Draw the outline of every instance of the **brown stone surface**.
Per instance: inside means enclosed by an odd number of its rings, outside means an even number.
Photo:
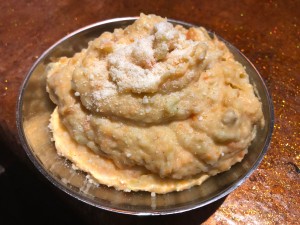
[[[165,1],[161,0],[138,1],[126,0],[120,1],[96,0],[92,1],[60,0],[44,1],[8,0],[0,2],[0,116],[1,138],[11,146],[11,150],[21,158],[25,157],[24,152],[16,143],[17,134],[15,112],[16,102],[20,86],[26,74],[36,59],[49,47],[58,40],[70,32],[92,23],[111,18],[129,16],[137,16],[140,12],[151,13],[192,23],[203,26],[215,32],[237,47],[252,61],[263,77],[273,98],[275,113],[275,127],[269,150],[260,166],[248,180],[226,198],[217,209],[203,224],[297,224],[300,216],[300,179],[299,175],[300,159],[300,131],[300,92],[300,0],[276,0],[262,1],[256,0],[228,1],[216,0],[212,1],[182,0]],[[191,213],[180,216],[186,220],[181,222],[187,224],[196,224],[203,221],[197,219],[197,213]],[[132,217],[123,216],[121,220],[125,223],[134,223]],[[169,217],[169,223],[174,219],[174,224],[177,217]],[[156,224],[161,220],[155,219]]]

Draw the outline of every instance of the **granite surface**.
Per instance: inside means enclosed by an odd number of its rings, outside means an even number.
[[[231,43],[243,52],[255,66],[261,74],[265,81],[273,99],[275,114],[275,125],[272,139],[269,149],[260,166],[246,182],[224,199],[204,209],[173,216],[150,218],[139,218],[108,213],[100,211],[98,218],[104,224],[149,224],[153,222],[157,224],[249,224],[297,224],[300,216],[300,176],[299,172],[300,162],[300,115],[300,8],[300,0],[269,0],[261,1],[257,0],[227,1],[216,0],[212,1],[182,0],[135,1],[129,0],[110,1],[106,0],[85,0],[81,1],[71,0],[33,1],[19,0],[0,1],[0,133],[1,143],[18,157],[16,164],[20,160],[31,166],[24,152],[18,143],[16,125],[15,109],[20,86],[31,66],[40,55],[55,42],[69,33],[77,29],[95,22],[112,18],[128,16],[138,16],[140,12],[147,14],[151,13],[200,25],[216,33]],[[78,215],[83,221],[91,222],[88,208],[83,207]],[[72,209],[75,215],[78,209],[67,201],[62,201]],[[57,198],[63,198],[60,193]]]

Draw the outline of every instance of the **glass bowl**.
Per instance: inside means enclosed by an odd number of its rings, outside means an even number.
[[[265,84],[258,72],[246,57],[232,45],[219,37],[218,38],[225,42],[237,61],[244,65],[250,78],[250,82],[254,85],[256,94],[261,100],[266,123],[264,128],[259,129],[256,137],[249,148],[248,153],[242,161],[234,165],[230,170],[211,177],[200,186],[196,186],[184,191],[170,193],[153,197],[147,192],[122,192],[102,185],[98,186],[90,183],[85,173],[74,170],[70,162],[57,155],[48,127],[50,115],[55,106],[50,100],[45,88],[46,86],[45,68],[52,58],[64,56],[72,56],[75,52],[79,52],[82,48],[86,48],[89,41],[97,37],[105,31],[112,31],[116,28],[125,27],[133,23],[138,18],[132,17],[118,18],[96,23],[71,33],[59,41],[42,54],[32,67],[25,79],[21,88],[17,105],[17,124],[19,135],[22,145],[33,164],[48,180],[58,188],[77,199],[98,208],[120,213],[138,215],[161,215],[178,213],[205,206],[229,194],[244,182],[258,166],[267,150],[273,129],[274,117],[272,102]],[[168,21],[174,24],[179,24],[188,28],[195,25],[170,19]],[[210,35],[216,35],[210,31]]]

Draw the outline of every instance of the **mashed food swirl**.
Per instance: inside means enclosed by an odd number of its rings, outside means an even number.
[[[124,29],[115,29],[113,33],[107,32],[89,43],[88,47],[70,58],[63,57],[49,65],[47,73],[47,90],[53,102],[57,105],[56,118],[52,123],[61,123],[66,134],[70,136],[72,142],[89,152],[91,160],[96,157],[105,160],[121,174],[132,170],[138,174],[135,178],[147,176],[149,185],[130,185],[130,178],[127,186],[97,178],[95,166],[88,166],[87,160],[83,169],[80,157],[75,158],[70,151],[61,154],[77,163],[78,167],[93,175],[101,183],[124,190],[145,190],[160,193],[183,189],[201,183],[203,179],[229,169],[235,163],[241,161],[256,133],[256,125],[262,126],[264,121],[260,102],[254,93],[253,87],[243,66],[233,58],[226,45],[215,37],[211,38],[203,27],[186,29],[181,26],[174,26],[165,19],[158,16],[141,14],[140,18]],[[54,135],[58,151],[63,147],[58,144],[59,135]],[[165,187],[166,183],[170,183],[169,188]],[[61,131],[53,129],[54,133]]]

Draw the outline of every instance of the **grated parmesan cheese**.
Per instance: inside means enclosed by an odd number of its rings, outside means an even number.
[[[148,104],[149,102],[148,97],[146,96],[144,96],[142,100],[143,105],[144,104]]]

